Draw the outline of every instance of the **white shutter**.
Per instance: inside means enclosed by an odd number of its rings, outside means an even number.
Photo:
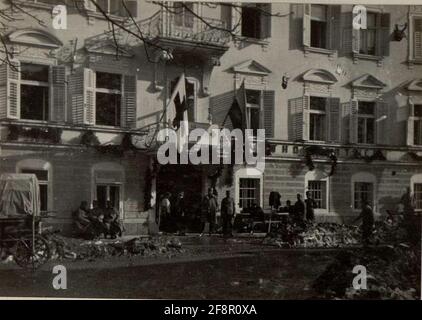
[[[289,135],[289,139],[293,141],[299,141],[303,139],[303,97],[298,97],[300,98],[289,99],[288,103],[289,121],[288,127]]]
[[[303,98],[303,117],[302,128],[303,126],[302,135],[302,139],[306,141],[310,140],[309,139],[309,135],[310,117],[310,98],[308,95],[304,95]]]
[[[341,104],[341,119],[342,117],[341,124],[341,141],[344,143],[350,143],[350,122],[351,106],[351,102],[346,102]]]
[[[123,109],[121,113],[123,118],[122,120],[123,126],[131,128],[135,127],[136,121],[136,76],[124,76],[123,79],[124,91],[123,102]]]
[[[262,7],[263,12],[261,12],[260,23],[261,21],[261,39],[266,39],[271,37],[271,4],[263,4]]]
[[[10,61],[10,64],[6,62],[0,68],[0,118],[7,119],[20,119],[20,76],[20,61]]]
[[[78,124],[91,125],[95,125],[95,73],[92,69],[82,68],[75,71],[76,72],[69,77],[69,99],[72,109],[72,119],[74,123]]]
[[[84,123],[90,125],[95,125],[96,103],[95,91],[96,83],[96,76],[94,71],[85,67],[84,72],[84,85],[85,83],[84,92],[84,99],[85,103],[84,110]]]
[[[352,27],[352,51],[355,53],[359,53],[360,49],[360,29],[356,29]],[[353,20],[354,16],[352,13],[352,22],[353,24]]]
[[[232,8],[231,11],[231,29],[230,31],[235,34],[241,34],[241,28],[242,24],[241,19],[241,7],[242,3],[240,2],[236,2]]]
[[[303,45],[309,47],[310,47],[311,43],[311,38],[310,40],[311,34],[311,4],[303,4],[304,8],[303,15]]]
[[[414,48],[413,49],[414,55],[414,59],[422,59],[422,18],[417,18],[419,19],[414,19],[414,27],[413,40],[413,44]]]

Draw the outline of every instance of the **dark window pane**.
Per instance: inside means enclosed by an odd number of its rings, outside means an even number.
[[[96,189],[97,195],[97,199],[98,205],[100,208],[104,208],[106,207],[107,195],[107,186],[98,185]]]
[[[256,90],[246,90],[246,102],[252,104],[260,105],[260,91]]]
[[[326,109],[326,98],[320,97],[310,97],[310,109],[313,110],[325,111]]]
[[[367,139],[366,143],[367,143],[371,144],[375,142],[375,138],[374,140],[375,134],[374,136],[375,130],[375,123],[374,119],[366,119],[367,123]]]
[[[21,85],[21,118],[28,120],[40,120],[47,121],[49,113],[49,88],[47,87],[25,85]]]
[[[261,20],[261,13],[258,8],[254,6],[247,5],[243,7],[242,8],[242,14],[241,23],[242,36],[253,38],[260,38]]]
[[[120,194],[120,187],[118,186],[110,186],[110,196],[109,194],[111,205],[117,210],[119,210]]]
[[[326,30],[326,22],[320,21],[316,21],[312,20],[311,23],[311,47],[320,48],[327,48],[326,43],[326,37],[327,39]]]
[[[374,102],[360,101],[359,100],[358,111],[359,114],[374,115],[375,105],[375,103]]]
[[[21,66],[21,79],[23,80],[27,80],[43,82],[48,82],[49,80],[49,66],[32,64],[22,63]]]
[[[422,117],[422,105],[414,105],[414,116],[417,117]]]
[[[96,72],[96,87],[99,88],[114,90],[121,90],[121,75],[117,74],[106,73],[100,72]]]
[[[97,92],[96,97],[96,124],[99,125],[116,126],[120,126],[121,108],[121,97],[119,94],[115,94],[101,93]]]
[[[48,185],[44,184],[40,184],[39,186],[40,190],[40,210],[43,211],[47,211],[48,209]]]

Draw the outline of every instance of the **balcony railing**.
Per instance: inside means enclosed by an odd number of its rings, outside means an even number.
[[[116,41],[121,45],[133,45],[133,41],[137,42],[142,37],[149,40],[158,39],[170,39],[187,41],[199,44],[221,47],[226,47],[228,42],[231,40],[231,35],[227,28],[227,24],[223,21],[216,19],[195,16],[191,16],[188,20],[173,13],[168,12],[164,10],[160,10],[152,16],[148,18],[126,26],[133,34],[128,36],[128,31],[120,30],[113,35],[111,31],[103,34],[86,39],[85,43],[88,47],[102,41]],[[134,35],[140,35],[136,38]]]

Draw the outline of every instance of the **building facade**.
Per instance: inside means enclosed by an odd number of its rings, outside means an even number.
[[[362,198],[370,201],[379,215],[394,210],[407,186],[415,194],[417,211],[422,209],[422,6],[367,6],[367,29],[352,29],[352,5],[269,4],[157,3],[145,1],[97,1],[97,6],[90,1],[16,1],[19,8],[10,8],[10,14],[17,18],[8,22],[4,37],[9,59],[2,65],[0,75],[0,172],[34,172],[40,181],[42,211],[55,211],[56,217],[50,221],[69,229],[72,212],[82,200],[98,200],[102,206],[108,199],[119,209],[128,233],[146,233],[157,197],[165,192],[185,192],[192,214],[197,213],[201,197],[209,186],[215,186],[222,198],[225,189],[232,189],[239,211],[255,202],[268,210],[271,191],[280,192],[283,203],[309,190],[318,204],[315,217],[319,221],[348,222],[358,215]],[[244,114],[247,126],[252,129],[264,128],[266,135],[265,171],[245,165],[226,166],[212,165],[157,165],[157,149],[150,146],[160,125],[169,120],[166,107],[178,78],[183,72],[186,77],[189,128],[232,127],[228,114],[235,95],[243,85],[246,97]],[[67,5],[66,29],[53,27],[58,3]],[[31,17],[21,10],[29,10]]]

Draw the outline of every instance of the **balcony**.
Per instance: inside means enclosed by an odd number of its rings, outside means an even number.
[[[86,48],[95,47],[102,43],[108,43],[116,41],[123,48],[136,46],[143,42],[139,39],[142,38],[162,48],[170,49],[176,51],[188,52],[195,48],[195,53],[220,57],[228,48],[228,43],[231,39],[231,34],[227,30],[227,26],[225,22],[217,19],[205,18],[191,15],[189,19],[164,10],[160,10],[148,18],[126,26],[124,27],[128,30],[118,30],[114,35],[111,31],[86,39],[85,44]],[[134,35],[140,35],[136,38]]]

